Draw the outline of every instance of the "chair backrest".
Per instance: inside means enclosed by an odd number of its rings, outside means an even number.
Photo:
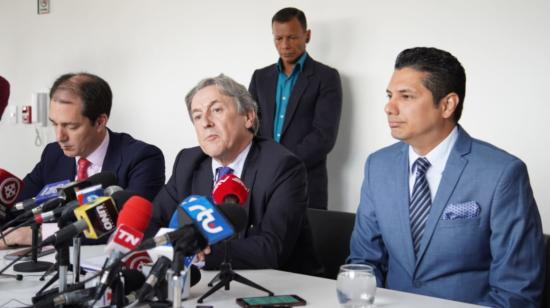
[[[541,307],[544,308],[550,308],[550,235],[546,234],[544,235],[545,251],[545,281],[542,299],[542,303]]]
[[[313,241],[317,255],[324,268],[324,273],[320,276],[332,279],[336,279],[340,265],[344,264],[346,259],[349,255],[349,246],[352,232],[355,220],[355,214],[353,213],[313,209],[308,209],[307,213],[313,236]]]

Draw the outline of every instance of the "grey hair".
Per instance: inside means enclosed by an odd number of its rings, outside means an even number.
[[[191,106],[192,100],[197,92],[206,87],[213,85],[219,90],[221,94],[231,97],[236,104],[239,114],[244,114],[250,112],[254,112],[255,115],[253,124],[250,130],[255,136],[257,134],[259,127],[259,120],[257,114],[258,107],[251,95],[245,87],[229,77],[222,74],[215,77],[206,78],[202,80],[193,88],[189,91],[185,98],[187,108],[189,115],[192,121]]]

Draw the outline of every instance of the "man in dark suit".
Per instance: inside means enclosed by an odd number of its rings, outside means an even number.
[[[59,181],[81,179],[103,171],[112,171],[118,177],[118,185],[152,201],[165,182],[165,167],[163,153],[156,147],[135,139],[124,133],[115,133],[107,128],[112,102],[112,93],[108,84],[100,77],[86,73],[66,74],[58,78],[53,85],[50,92],[49,118],[54,127],[57,141],[46,146],[39,162],[24,179],[24,187],[20,196],[22,200],[36,196],[45,185]],[[27,229],[13,233],[8,239],[9,244],[28,244],[30,240]]]
[[[326,159],[335,144],[339,125],[342,103],[341,80],[336,70],[312,59],[305,49],[311,37],[311,31],[307,29],[307,21],[303,12],[295,8],[283,8],[272,17],[272,29],[276,48],[280,56],[279,62],[255,71],[250,82],[249,90],[259,107],[260,126],[259,135],[274,140],[287,148],[303,161],[306,166],[308,175],[309,207],[326,209],[328,201],[328,185]]]
[[[402,51],[396,60],[394,72],[387,89],[388,99],[385,109],[392,137],[402,141],[371,154],[366,162],[361,197],[351,241],[349,262],[369,264],[374,267],[378,284],[381,287],[494,307],[538,307],[543,285],[544,252],[541,220],[530,184],[526,165],[519,159],[492,145],[473,138],[458,124],[464,102],[466,77],[464,69],[458,60],[448,52],[433,48],[413,48]]]
[[[259,125],[256,115],[256,104],[244,86],[222,75],[216,77],[205,79],[192,89],[186,97],[186,104],[195,129],[200,147],[196,147],[182,150],[177,156],[171,178],[154,200],[153,217],[146,235],[151,237],[160,227],[167,226],[179,203],[192,194],[210,197],[219,168],[231,168],[231,172],[242,179],[251,192],[244,206],[248,216],[247,226],[237,239],[232,240],[231,258],[233,267],[238,269],[273,268],[309,272],[307,268],[301,266],[296,262],[315,263],[312,257],[305,257],[302,251],[312,252],[311,235],[305,215],[307,200],[306,170],[302,162],[286,149],[270,140],[254,137]],[[205,258],[206,268],[218,268],[223,258],[223,245],[214,245]],[[301,260],[297,255],[304,256]]]

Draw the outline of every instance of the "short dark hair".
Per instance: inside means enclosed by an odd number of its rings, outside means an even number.
[[[272,17],[272,24],[275,22],[281,23],[285,23],[290,21],[294,18],[297,18],[301,25],[303,29],[303,30],[307,30],[307,22],[304,12],[296,8],[291,7],[287,7],[280,10]]]
[[[50,101],[53,97],[53,96],[57,90],[70,90],[81,98],[83,102],[83,108],[82,115],[88,118],[93,124],[101,114],[111,115],[110,114],[112,103],[112,92],[108,83],[98,76],[88,73],[70,73],[60,76],[54,83],[50,91]]]
[[[454,119],[457,123],[461,116],[464,102],[466,81],[465,70],[459,61],[453,55],[446,51],[430,47],[417,47],[408,49],[402,51],[398,56],[395,63],[395,69],[397,70],[408,67],[422,72],[426,72],[427,74],[423,81],[423,85],[431,92],[434,100],[434,104],[437,106],[442,98],[453,92],[457,94],[459,98],[459,102],[454,113]]]

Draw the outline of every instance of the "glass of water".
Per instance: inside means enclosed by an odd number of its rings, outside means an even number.
[[[376,280],[373,267],[369,265],[359,264],[347,264],[341,266],[337,279],[337,294],[339,302],[343,308],[365,308],[372,307],[375,298],[376,288]]]

